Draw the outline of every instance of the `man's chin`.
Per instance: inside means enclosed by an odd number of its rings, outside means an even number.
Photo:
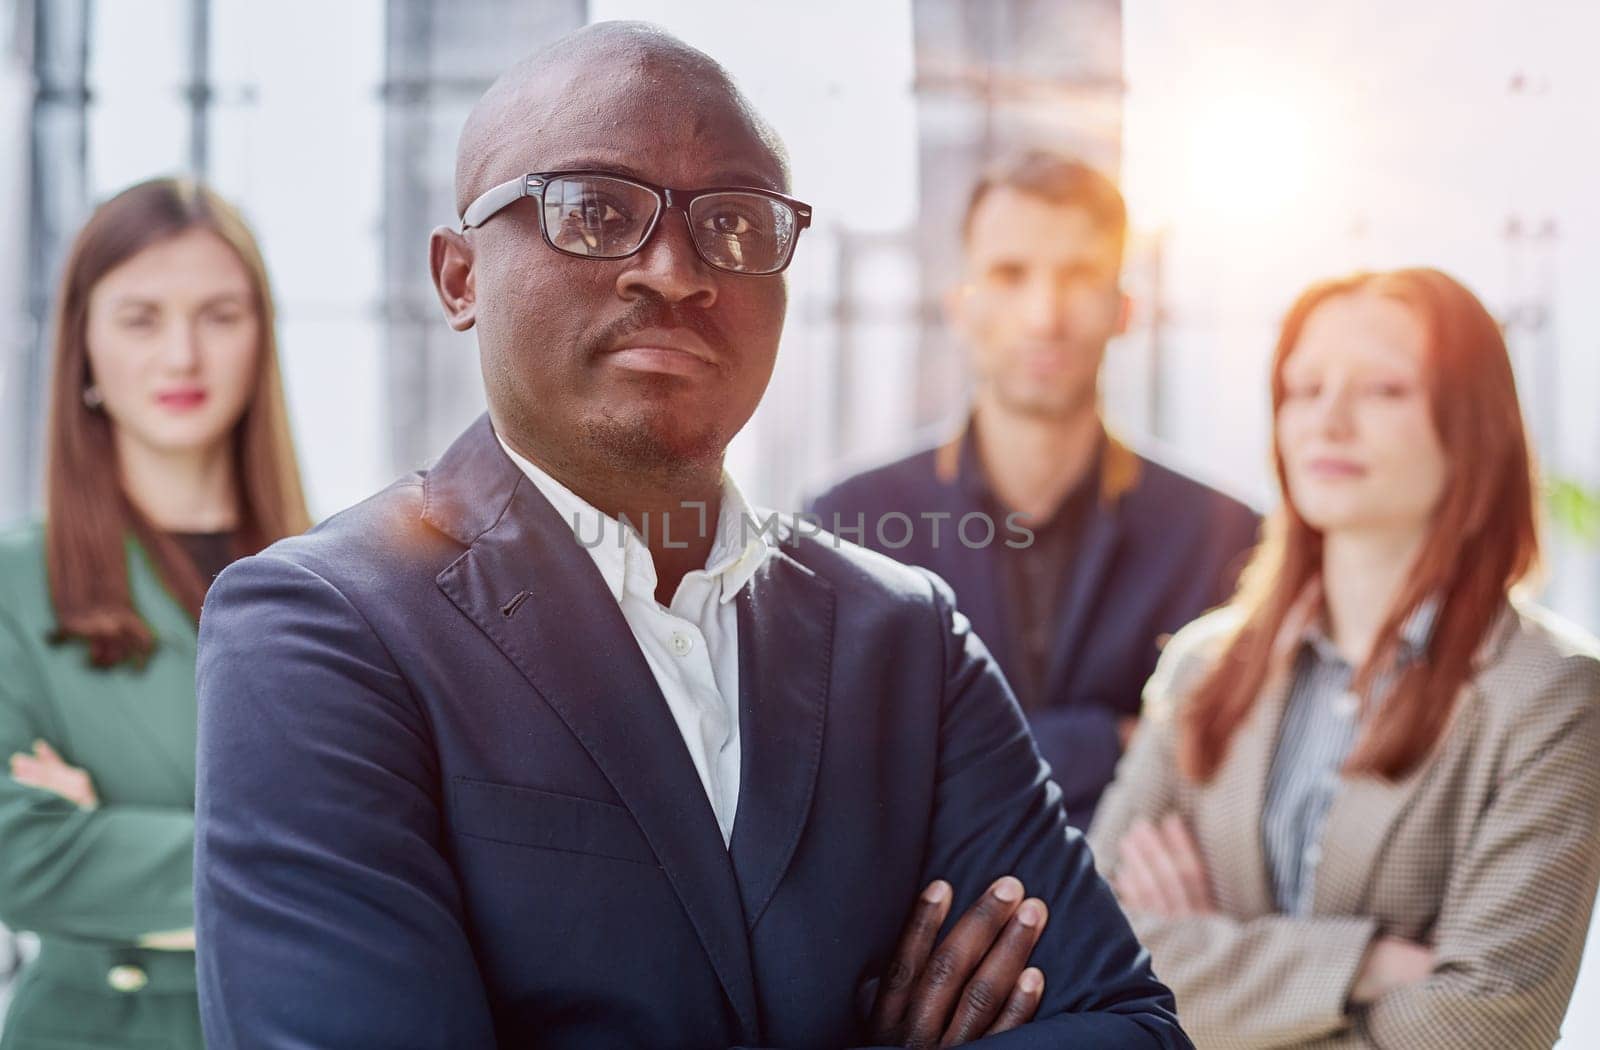
[[[1065,422],[1076,418],[1087,408],[1093,408],[1094,397],[1085,398],[1075,393],[1067,393],[1033,388],[1029,389],[1003,389],[997,392],[996,402],[1007,414],[1035,419],[1044,422]]]
[[[717,425],[684,420],[665,413],[650,413],[643,418],[623,419],[615,416],[596,421],[588,427],[587,441],[619,467],[656,473],[663,471],[691,473],[722,462],[729,439]]]

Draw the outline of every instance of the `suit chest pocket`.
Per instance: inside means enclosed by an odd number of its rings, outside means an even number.
[[[607,802],[552,793],[536,789],[457,777],[452,780],[451,817],[454,831],[461,835],[527,848],[600,856],[657,866],[653,851],[627,808]]]

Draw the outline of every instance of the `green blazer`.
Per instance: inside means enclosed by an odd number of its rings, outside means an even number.
[[[164,588],[140,545],[127,543],[132,600],[159,640],[145,669],[93,670],[81,642],[54,646],[46,640],[55,623],[47,583],[42,526],[0,533],[0,760],[46,739],[69,762],[90,772],[101,805],[86,811],[49,792],[19,785],[0,764],[0,922],[40,938],[40,953],[20,977],[0,1033],[0,1050],[98,1050],[202,1047],[192,953],[140,949],[135,943],[144,934],[192,927],[192,870],[196,716],[194,679],[196,625]]]

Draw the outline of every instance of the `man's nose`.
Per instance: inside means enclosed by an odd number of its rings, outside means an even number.
[[[1042,337],[1055,337],[1061,334],[1064,327],[1064,305],[1062,291],[1051,281],[1036,281],[1029,284],[1022,305],[1023,320],[1031,334]]]
[[[618,276],[617,290],[620,297],[631,300],[645,293],[653,293],[670,302],[709,307],[716,302],[717,288],[714,272],[700,257],[692,241],[685,216],[676,209],[669,209],[661,217],[656,228],[638,253],[626,260],[627,265]]]

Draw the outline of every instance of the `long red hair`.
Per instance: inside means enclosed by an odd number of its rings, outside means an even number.
[[[155,637],[132,603],[124,542],[130,534],[142,544],[164,585],[197,622],[207,583],[174,540],[152,525],[133,506],[121,486],[110,417],[85,405],[84,391],[92,382],[87,345],[88,304],[93,288],[107,273],[151,245],[198,227],[216,234],[234,250],[250,276],[261,335],[253,394],[233,433],[233,458],[241,502],[235,556],[249,554],[309,526],[279,373],[272,299],[265,266],[254,238],[238,213],[211,190],[186,179],[162,178],[135,185],[100,205],[74,240],[66,265],[53,319],[53,362],[46,470],[45,552],[56,621],[55,640],[85,642],[90,663],[98,667],[141,662],[154,650]]]
[[[1429,268],[1361,274],[1313,285],[1295,301],[1282,326],[1270,369],[1274,419],[1285,401],[1284,367],[1312,311],[1332,298],[1360,293],[1391,297],[1414,309],[1427,331],[1426,381],[1433,423],[1451,463],[1449,474],[1420,557],[1384,622],[1372,654],[1355,677],[1355,691],[1364,697],[1379,674],[1395,665],[1404,622],[1429,597],[1441,598],[1426,658],[1410,666],[1366,724],[1347,761],[1345,771],[1398,779],[1424,760],[1447,726],[1457,692],[1471,675],[1473,655],[1515,585],[1529,576],[1539,562],[1535,477],[1506,343],[1495,319],[1470,291],[1446,274]],[[1221,766],[1234,733],[1246,720],[1276,665],[1278,643],[1297,601],[1322,571],[1322,535],[1299,515],[1290,496],[1282,452],[1275,438],[1272,457],[1284,501],[1267,521],[1263,541],[1247,566],[1233,604],[1242,613],[1240,626],[1182,708],[1179,722],[1179,763],[1185,775],[1208,781]]]

